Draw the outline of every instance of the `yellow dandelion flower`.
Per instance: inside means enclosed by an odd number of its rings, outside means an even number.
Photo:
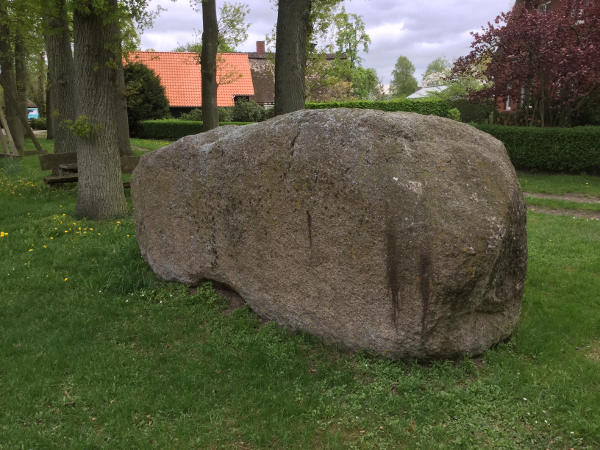
[[[31,248],[27,251],[29,252],[33,252],[33,249]]]
[[[66,277],[64,278],[64,282],[66,282],[70,279],[67,277]]]
[[[43,247],[45,250],[47,247],[47,245],[44,244]]]
[[[90,231],[94,231],[94,228],[92,227],[89,228]]]
[[[52,236],[51,235],[50,240],[54,240],[54,237]]]

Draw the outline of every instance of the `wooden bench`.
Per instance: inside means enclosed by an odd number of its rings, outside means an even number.
[[[57,154],[47,154],[39,156],[40,162],[40,166],[42,170],[52,170],[55,175],[51,175],[44,178],[44,182],[50,185],[55,184],[59,184],[78,181],[77,166],[77,153],[59,153]],[[125,174],[131,174],[139,162],[139,156],[121,156],[121,172]],[[129,187],[129,182],[124,182],[125,187]]]

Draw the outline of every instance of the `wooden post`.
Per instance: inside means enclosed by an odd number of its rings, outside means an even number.
[[[17,150],[13,139],[8,126],[2,107],[0,105],[0,123],[4,131],[4,135],[0,136],[0,140],[6,156],[20,156]],[[4,140],[6,136],[6,141]]]

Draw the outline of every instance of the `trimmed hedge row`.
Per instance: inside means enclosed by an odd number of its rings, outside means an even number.
[[[148,120],[139,122],[139,130],[137,134],[139,138],[152,139],[177,139],[189,135],[197,134],[202,132],[203,122],[199,121],[191,121],[176,119],[158,119],[156,120]],[[223,122],[219,125],[244,125],[251,122]]]
[[[478,124],[473,126],[492,135],[504,143],[510,158],[515,168],[522,170],[577,173],[581,172],[600,173],[600,127],[591,126],[568,128],[548,128],[522,127]]]
[[[443,100],[433,99],[397,99],[399,100],[379,101],[367,101],[363,100],[355,101],[315,103],[306,103],[306,109],[346,108],[373,109],[387,111],[398,111],[413,112],[425,115],[434,115],[444,117],[451,117],[453,113],[449,112],[454,108],[447,102]]]

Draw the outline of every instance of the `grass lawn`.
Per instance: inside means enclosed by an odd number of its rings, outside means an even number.
[[[523,190],[525,191],[549,194],[562,194],[575,193],[591,197],[596,197],[600,198],[600,177],[589,175],[552,175],[536,173],[523,172],[519,172],[518,176]]]
[[[528,213],[529,265],[521,321],[514,337],[478,358],[422,365],[409,361],[389,361],[329,346],[307,335],[263,323],[245,307],[225,315],[226,303],[206,284],[195,290],[159,281],[140,257],[131,216],[115,221],[90,221],[73,218],[77,186],[50,189],[44,185],[36,156],[19,161],[0,159],[0,397],[0,448],[130,447],[207,448],[600,448],[600,221]],[[534,176],[538,185],[554,185],[554,176]],[[573,192],[589,192],[575,178]]]

